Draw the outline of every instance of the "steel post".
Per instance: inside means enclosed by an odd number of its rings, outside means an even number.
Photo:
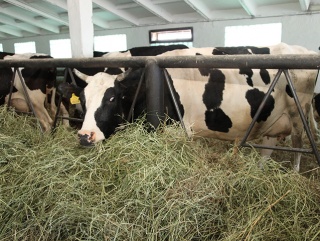
[[[146,62],[145,76],[146,78],[146,88],[147,120],[154,128],[157,128],[164,119],[164,86],[163,75],[162,71],[157,64],[155,60],[151,59]]]

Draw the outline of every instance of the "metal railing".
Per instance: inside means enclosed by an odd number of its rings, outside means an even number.
[[[163,95],[164,84],[159,79],[161,68],[240,68],[263,69],[277,69],[279,70],[258,110],[241,142],[240,146],[247,146],[246,141],[267,99],[276,85],[281,74],[284,73],[290,89],[293,95],[298,111],[311,144],[312,150],[292,148],[267,147],[257,145],[254,147],[261,148],[274,149],[300,152],[313,153],[315,156],[320,166],[320,156],[316,144],[312,135],[306,118],[304,115],[289,73],[287,69],[320,69],[320,55],[299,55],[293,54],[291,55],[233,55],[211,56],[197,55],[199,56],[171,56],[165,57],[161,56],[147,57],[130,57],[108,58],[99,57],[95,58],[52,59],[43,59],[19,60],[13,59],[0,61],[0,67],[13,67],[16,69],[19,67],[54,67],[77,68],[112,67],[130,67],[135,68],[144,67],[148,86],[147,100],[147,113],[151,112],[152,114],[147,116],[147,120],[155,127],[159,125],[161,120],[154,113],[164,116]],[[170,95],[175,103],[173,94]],[[177,108],[178,114],[181,119],[181,115]]]

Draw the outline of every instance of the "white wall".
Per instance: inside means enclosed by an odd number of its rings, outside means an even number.
[[[193,27],[194,35],[194,40],[193,47],[224,46],[224,30],[226,26],[250,25],[255,24],[273,23],[282,22],[282,42],[290,44],[300,45],[314,51],[319,52],[320,40],[320,29],[319,25],[320,21],[320,13],[317,14],[307,15],[299,15],[279,17],[235,20],[192,23],[160,25],[156,26],[129,28],[119,29],[99,31],[94,32],[96,36],[116,34],[127,34],[127,47],[130,48],[140,46],[148,46],[149,44],[148,30],[183,27]],[[36,43],[37,52],[50,54],[49,40],[54,39],[61,39],[70,38],[68,34],[62,34],[58,35],[49,35],[40,37],[19,39],[12,39],[4,41],[0,41],[3,45],[3,51],[10,52],[14,52],[14,42],[20,42],[35,41]],[[316,92],[320,92],[320,77],[316,88]]]
[[[140,46],[149,46],[148,30],[182,27],[193,27],[194,33],[194,47],[220,46],[224,46],[224,27],[229,26],[245,25],[282,22],[282,41],[291,44],[297,44],[318,52],[318,49],[320,45],[320,30],[319,26],[320,20],[320,12],[319,14],[305,15],[298,15],[281,17],[263,18],[236,20],[206,22],[162,25],[156,26],[140,27],[98,31],[94,32],[96,36],[115,34],[126,34],[127,36],[128,48]],[[69,38],[69,34],[61,34],[59,35],[50,35],[39,37],[19,39],[1,40],[0,41],[3,45],[4,51],[10,52],[14,52],[14,43],[17,42],[36,41],[37,53],[45,53],[50,54],[49,40],[54,39],[60,39]]]

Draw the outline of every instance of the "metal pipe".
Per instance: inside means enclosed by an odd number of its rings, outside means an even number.
[[[163,75],[161,70],[157,64],[155,60],[151,60],[146,63],[145,75],[146,79],[146,83],[147,117],[147,121],[156,129],[164,119],[164,91],[163,78],[162,80]]]
[[[314,139],[312,135],[307,121],[304,114],[299,100],[294,87],[290,76],[288,70],[284,70],[284,75],[285,73],[286,78],[292,94],[299,112],[301,120],[302,120],[305,130],[311,144],[312,149],[315,156],[319,165],[320,165],[320,156],[315,143]],[[311,121],[313,121],[312,119]]]
[[[159,68],[207,68],[249,68],[258,69],[262,68],[267,69],[320,69],[320,55],[318,54],[311,55],[307,54],[288,54],[284,55],[208,55],[186,56],[144,56],[108,58],[104,57],[86,58],[53,59],[23,59],[19,60],[15,59],[0,60],[0,67],[62,67],[75,68],[114,67],[131,67],[135,68],[144,67],[149,60],[157,61]]]
[[[251,123],[248,128],[240,144],[240,146],[243,146],[245,142],[246,142],[248,137],[256,122],[263,108],[264,107],[268,97],[272,94],[271,93],[273,90],[279,79],[282,72],[282,71],[283,70],[279,69],[267,92],[261,102],[259,106],[257,111],[254,116]]]
[[[10,108],[11,102],[13,89],[14,85],[14,81],[17,69],[18,68],[14,68],[13,74],[11,79],[10,86],[10,90],[8,100],[8,105]]]
[[[184,123],[183,118],[180,111],[177,101],[174,95],[173,86],[172,86],[170,81],[169,78],[168,74],[166,70],[163,70],[165,76],[166,82],[168,86],[172,100],[173,100],[176,111],[181,125],[187,135],[189,135],[186,133],[188,133]]]
[[[26,87],[26,85],[23,78],[21,73],[19,69],[17,69],[17,71],[21,84],[23,88],[24,94],[27,100],[27,103],[29,107],[32,111],[32,112],[36,118],[37,119],[37,123],[38,123],[42,132],[44,132],[44,131],[40,123],[39,118],[36,113],[34,107],[32,103]]]
[[[131,106],[127,117],[127,121],[130,121],[131,117],[132,119],[133,113],[133,112],[137,99],[139,93],[142,85],[143,80],[144,82],[145,74],[145,70],[144,70],[139,81],[137,89],[135,93],[135,95]]]

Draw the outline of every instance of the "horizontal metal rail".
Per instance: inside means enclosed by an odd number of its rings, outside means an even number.
[[[276,69],[320,69],[320,55],[316,54],[312,55],[306,54],[288,54],[286,55],[214,55],[206,56],[202,55],[192,56],[178,56],[130,57],[104,58],[106,57],[86,58],[76,58],[54,59],[16,59],[0,60],[0,67],[32,67],[36,66],[41,67],[59,67],[80,68],[109,67],[131,67],[136,68],[141,67],[145,67],[147,61],[151,59],[155,61],[160,68],[197,68],[201,67],[220,68],[231,68]]]

